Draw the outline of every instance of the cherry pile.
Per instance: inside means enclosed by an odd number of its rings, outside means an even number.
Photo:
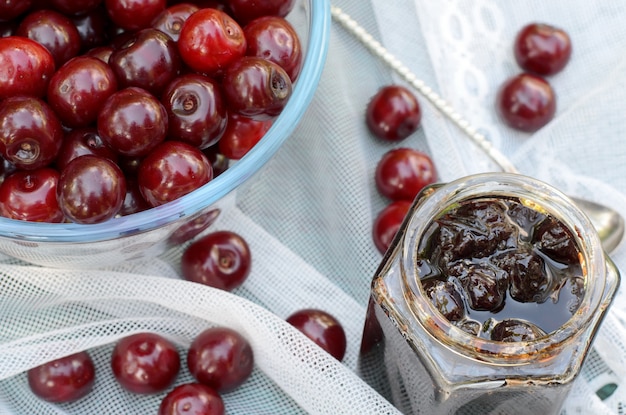
[[[503,121],[512,128],[527,132],[534,132],[546,125],[554,117],[556,110],[556,96],[552,87],[545,77],[553,75],[561,71],[566,65],[570,58],[572,50],[571,41],[568,35],[564,30],[550,25],[538,23],[532,23],[523,27],[518,33],[514,42],[513,48],[516,61],[525,72],[521,73],[506,80],[499,89],[496,100],[496,109]]]
[[[122,388],[134,394],[155,394],[169,391],[162,400],[158,411],[159,415],[194,413],[217,415],[225,414],[222,395],[238,388],[250,377],[254,367],[254,356],[252,348],[246,338],[236,331],[225,327],[211,327],[198,334],[187,351],[186,365],[195,382],[173,386],[181,368],[180,356],[177,347],[162,335],[148,332],[134,334],[117,341],[111,355],[111,372]],[[27,375],[29,386],[35,395],[47,401],[59,403],[75,401],[89,394],[93,388],[96,376],[94,364],[89,354],[85,351],[55,360],[29,370]]]
[[[98,223],[168,203],[208,183],[228,166],[228,159],[240,159],[262,138],[288,101],[302,65],[302,50],[297,33],[285,18],[294,6],[294,0],[223,0],[219,1],[113,0],[26,0],[0,3],[0,154],[3,168],[0,178],[0,215],[23,221]]]

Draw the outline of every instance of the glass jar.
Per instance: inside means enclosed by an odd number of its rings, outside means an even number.
[[[557,414],[580,369],[601,321],[619,285],[619,272],[603,250],[598,236],[589,219],[561,192],[540,181],[516,174],[490,173],[469,176],[447,184],[427,187],[416,199],[374,277],[361,346],[359,369],[361,376],[406,414]],[[532,340],[507,342],[495,341],[468,333],[450,322],[433,304],[421,284],[420,269],[417,265],[418,253],[431,223],[445,212],[462,202],[479,198],[501,198],[518,200],[524,205],[558,220],[567,227],[578,248],[584,284],[584,293],[579,300],[579,306],[568,320],[557,329]]]

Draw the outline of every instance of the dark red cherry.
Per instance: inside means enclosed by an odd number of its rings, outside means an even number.
[[[427,154],[410,148],[397,148],[389,151],[383,155],[376,166],[375,177],[376,187],[381,194],[393,200],[405,200],[412,201],[424,187],[435,182],[437,178],[436,170],[433,162]]]
[[[104,0],[105,7],[110,18],[116,25],[125,30],[134,31],[150,27],[152,21],[166,8],[166,0]]]
[[[181,269],[183,277],[190,281],[229,291],[239,287],[247,278],[251,269],[251,255],[249,246],[243,237],[236,233],[224,230],[210,233],[195,241],[186,248],[181,258]]]
[[[295,4],[295,0],[227,0],[226,2],[236,19],[244,24],[259,17],[266,16],[274,16],[285,17],[293,8]]]
[[[102,0],[49,0],[51,5],[57,10],[62,13],[68,15],[84,15],[93,10],[102,3]]]
[[[109,39],[109,32],[111,23],[103,6],[102,7],[98,7],[83,14],[76,15],[69,17],[77,28],[81,41],[81,51],[85,52],[94,48],[105,46]]]
[[[189,144],[202,149],[206,148],[216,143],[224,133],[228,121],[226,108],[219,83],[204,75],[190,73],[175,78],[164,90],[161,101],[167,112],[169,121],[169,137]]]
[[[29,221],[56,223],[64,221],[64,216],[58,205],[56,191],[59,175],[58,170],[46,167],[30,171],[18,171],[7,177],[0,185],[0,215],[13,219]]]
[[[107,99],[100,112],[97,119],[97,127],[99,135],[106,144],[119,154],[127,156],[143,156],[147,154],[164,140],[167,134],[168,126],[168,120],[166,110],[156,97],[145,90],[135,87],[129,87],[116,92]]]
[[[165,141],[147,155],[140,164],[138,174],[138,182],[141,193],[146,201],[153,207],[172,201],[200,187],[210,181],[213,177],[212,168],[206,156],[197,148],[185,143],[177,141]]]
[[[542,78],[531,74],[523,73],[509,79],[503,83],[498,92],[496,100],[496,108],[501,118],[512,128],[526,132],[535,132],[547,124],[554,117],[556,110],[556,96],[550,84]]]
[[[572,51],[572,47],[570,37],[564,30],[547,24],[535,23],[530,23],[522,28],[518,33],[514,42],[514,52],[515,58],[520,67],[527,71],[546,76],[555,74],[563,69],[569,61]]]
[[[115,75],[109,66],[98,58],[86,56],[78,56],[70,60],[58,69],[52,77],[48,86],[47,101],[65,126],[75,128],[88,126],[95,123],[99,113],[107,99],[117,90],[118,84]]]
[[[61,124],[53,111],[45,102],[38,98],[23,96],[15,96],[0,102],[0,153],[9,161],[19,168],[29,170],[33,170],[50,164],[57,155],[63,140],[64,133]]]
[[[16,18],[25,13],[29,10],[32,5],[32,0],[4,0],[0,2],[0,21],[10,21]]]
[[[181,64],[176,44],[169,36],[159,30],[151,28],[146,28],[130,35],[123,44],[116,48],[109,58],[109,64],[120,83],[120,88],[133,86],[143,88],[158,97],[162,91],[178,74]]]
[[[247,24],[244,28],[244,32],[247,44],[247,55],[267,59],[281,66],[287,73],[292,81],[295,81],[300,71],[302,64],[302,51],[300,41],[298,35],[293,27],[286,19],[276,16],[264,16],[256,19]]]
[[[247,46],[245,36],[241,27],[233,18],[218,9],[206,8],[197,11],[187,18],[180,32],[178,43],[179,52],[185,64],[195,71],[207,74],[216,74],[221,72],[227,67],[245,54]]]
[[[165,396],[159,407],[158,415],[225,415],[225,409],[223,401],[221,397],[213,388],[199,383],[187,383],[176,387]]]
[[[230,110],[244,116],[261,120],[265,120],[277,117],[286,105],[292,93],[292,83],[287,73],[278,65],[266,59],[255,57],[245,56],[230,65],[226,70],[223,77],[223,83],[224,95]]]
[[[180,359],[177,349],[169,340],[158,334],[145,332],[131,335],[118,341],[111,355],[111,366],[113,374],[122,387],[131,392],[141,394],[149,394],[163,391],[172,384],[180,369]]]
[[[143,211],[149,209],[150,205],[146,202],[141,193],[136,179],[132,178],[126,178],[126,193],[123,204],[118,213],[119,216],[124,216]]]
[[[317,309],[302,309],[290,315],[286,320],[290,324],[300,331],[319,346],[338,360],[341,361],[345,355],[346,347],[346,337],[344,329],[338,320],[333,316],[327,312]]]
[[[258,120],[240,115],[229,111],[228,121],[225,132],[217,144],[221,154],[232,160],[238,160],[248,153],[263,137],[270,128],[273,122],[273,119],[265,120]]]
[[[118,160],[118,155],[106,145],[104,143],[94,127],[86,127],[88,128],[75,129],[68,132],[64,139],[54,163],[59,170],[63,170],[70,161],[80,156],[88,154],[101,156],[107,158],[116,163]]]
[[[214,177],[218,176],[229,168],[230,162],[226,156],[220,152],[218,145],[213,145],[213,146],[206,148],[202,150],[205,155],[209,161],[212,167]]]
[[[374,243],[380,253],[384,254],[389,247],[401,225],[411,206],[411,201],[399,200],[391,203],[380,212],[375,219],[372,232]]]
[[[53,56],[56,67],[58,68],[71,58],[77,56],[81,48],[81,42],[79,33],[75,25],[69,18],[62,14],[52,10],[35,10],[24,17],[17,29],[16,35],[29,38],[43,45]]]
[[[366,110],[366,123],[369,129],[376,137],[389,141],[399,141],[404,139],[416,131],[420,125],[421,119],[421,109],[415,95],[406,87],[399,85],[390,85],[382,88],[374,95],[368,104]]]
[[[197,381],[210,387],[221,393],[225,393],[234,390],[248,379],[254,367],[254,357],[252,348],[247,339],[235,330],[225,327],[213,327],[202,332],[194,339],[189,348],[187,358],[187,363],[190,373]]]
[[[80,352],[44,364],[29,370],[27,374],[29,386],[33,393],[44,400],[57,403],[75,401],[87,395],[92,389],[95,379],[95,367],[90,356],[87,352]]]
[[[47,91],[47,85],[55,70],[55,65],[53,56],[47,49],[37,42],[27,38],[13,36],[0,38],[0,100],[17,95],[25,95],[39,97],[44,97]]]
[[[172,5],[159,14],[152,23],[152,27],[161,31],[171,37],[174,41],[178,41],[182,27],[188,17],[200,9],[197,5],[190,3],[180,3]]]
[[[61,172],[57,189],[57,198],[61,209],[69,220],[78,223],[89,224],[103,222],[115,216],[122,206],[126,192],[126,184],[124,176],[120,168],[114,163],[106,158],[94,155],[83,155],[71,161]]]

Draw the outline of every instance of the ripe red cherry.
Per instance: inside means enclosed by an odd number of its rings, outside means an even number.
[[[101,138],[98,134],[96,129],[91,127],[77,129],[71,130],[65,137],[54,163],[59,171],[63,170],[70,161],[80,156],[88,154],[96,155],[107,158],[116,163],[118,160],[118,154],[105,145]]]
[[[188,351],[187,360],[188,369],[197,381],[210,387],[221,393],[232,391],[245,382],[251,374],[254,366],[254,358],[253,351],[248,341],[239,333],[232,329],[224,327],[214,327],[206,330],[201,333],[193,340]]]
[[[166,111],[156,97],[145,90],[135,87],[129,87],[116,92],[107,99],[100,112],[97,119],[97,125],[98,133],[106,144],[119,154],[127,156],[143,156],[147,154],[165,139],[168,129],[168,120]]]
[[[304,309],[295,312],[285,320],[304,334],[319,346],[338,360],[341,361],[345,355],[346,347],[346,336],[343,327],[336,318],[323,310],[313,309]]]
[[[243,30],[236,21],[224,12],[217,9],[207,8],[201,9],[189,16],[183,25],[179,35],[178,44],[180,55],[185,63],[195,71],[207,74],[217,74],[245,54],[247,45]]]
[[[178,141],[165,141],[147,155],[140,165],[138,173],[138,182],[141,193],[146,201],[153,207],[172,201],[196,189],[209,182],[213,178],[212,168],[206,156],[197,148]]]
[[[389,141],[398,141],[406,138],[417,130],[421,121],[421,110],[418,102],[415,96],[408,88],[398,85],[390,85],[382,88],[374,95],[368,104],[366,110],[366,122],[369,129],[376,137]]]
[[[83,15],[91,11],[101,4],[103,0],[49,0],[52,6],[59,11],[64,14],[69,15]]]
[[[43,9],[34,11],[25,16],[16,30],[16,35],[29,38],[43,45],[53,56],[56,67],[58,68],[68,60],[73,57],[77,56],[81,48],[81,43],[80,36],[76,27],[72,21],[64,15],[55,11]]]
[[[116,48],[109,58],[109,64],[119,81],[121,87],[136,87],[143,88],[158,97],[169,82],[173,80],[180,70],[181,63],[176,44],[169,36],[159,30],[152,28],[146,28],[135,33],[129,34],[125,42]]]
[[[123,29],[130,31],[134,31],[149,27],[154,19],[166,8],[166,0],[104,0],[105,7],[110,18],[116,25]]]
[[[169,7],[159,14],[152,23],[152,27],[165,33],[171,37],[175,42],[178,41],[182,27],[187,18],[200,9],[197,5],[189,3],[181,3],[179,4],[175,4]]]
[[[162,401],[159,408],[158,415],[193,415],[197,414],[208,415],[223,415],[225,411],[224,403],[220,395],[213,389],[205,385],[198,383],[189,383],[178,386],[168,393]]]
[[[137,333],[124,338],[117,342],[111,356],[111,368],[116,379],[122,387],[131,392],[141,394],[147,394],[161,392],[172,384],[180,369],[180,358],[176,347],[167,339],[155,333]]]
[[[230,65],[226,70],[223,77],[223,84],[224,94],[230,110],[244,116],[261,120],[265,120],[277,117],[286,105],[292,93],[292,83],[287,73],[278,65],[266,59],[255,57],[245,56]]]
[[[33,393],[44,400],[52,402],[69,402],[77,400],[88,394],[92,389],[95,379],[95,368],[90,356],[87,352],[80,352],[44,364],[29,370],[27,374],[29,386]]]
[[[46,48],[37,42],[27,38],[13,36],[0,39],[0,100],[17,95],[26,95],[38,97],[45,96],[48,83],[55,70],[55,65],[53,56]]]
[[[251,256],[248,244],[240,235],[230,231],[218,231],[210,233],[195,241],[185,249],[181,259],[181,269],[183,277],[187,280],[203,284],[228,291],[231,291],[241,285],[249,275],[251,267]]]
[[[379,252],[383,254],[387,251],[400,227],[411,206],[411,202],[404,200],[399,200],[391,203],[382,210],[377,216],[374,222],[372,233],[374,243]]]
[[[534,132],[546,125],[553,118],[556,111],[556,96],[550,84],[544,79],[534,75],[523,73],[509,79],[503,83],[497,95],[496,102],[496,108],[500,116],[510,127],[527,132]]]
[[[377,165],[375,173],[375,181],[378,191],[383,195],[393,200],[405,200],[412,201],[424,187],[435,182],[437,177],[434,163],[428,155],[419,151],[409,148],[398,148],[389,151],[382,156]]]
[[[562,70],[569,61],[572,51],[571,41],[569,36],[564,30],[550,25],[537,23],[532,23],[523,27],[518,33],[514,42],[514,54],[518,65],[527,71],[535,73],[539,75],[552,75]]]
[[[59,175],[57,170],[45,167],[31,171],[18,171],[7,177],[0,185],[0,215],[13,219],[31,221],[55,223],[63,221],[64,216],[57,203],[56,191]]]
[[[47,101],[65,126],[74,128],[89,126],[95,122],[99,113],[105,102],[117,90],[118,84],[115,75],[109,66],[101,60],[94,57],[78,56],[65,63],[52,77],[48,86]]]
[[[141,194],[136,179],[131,179],[127,178],[126,183],[126,187],[127,189],[123,204],[118,213],[119,216],[124,216],[143,211],[149,209],[150,207]]]
[[[281,66],[287,73],[292,81],[295,81],[300,71],[302,64],[302,52],[299,38],[294,28],[288,21],[281,17],[273,16],[264,16],[256,19],[247,24],[244,28],[244,32],[247,44],[247,55],[267,59]]]
[[[236,19],[244,24],[252,20],[262,16],[274,16],[285,17],[293,8],[296,0],[227,0],[227,4],[232,11]]]
[[[229,111],[228,122],[225,131],[218,143],[220,153],[229,159],[234,160],[238,160],[247,154],[263,137],[270,128],[272,124],[273,120],[257,120],[237,114]]]
[[[166,87],[161,98],[161,102],[166,110],[169,122],[169,136],[199,148],[204,149],[216,143],[224,133],[228,121],[226,108],[219,83],[204,75],[191,73],[177,77]]]
[[[57,155],[63,140],[63,130],[61,124],[52,109],[42,100],[38,98],[25,96],[14,96],[0,102],[0,151],[5,158],[19,168],[27,170],[32,170],[50,164]]]
[[[74,222],[88,224],[103,222],[115,216],[121,208],[126,192],[126,184],[124,176],[120,168],[110,160],[96,155],[83,155],[71,161],[61,172],[57,189],[57,195],[59,206],[67,218]]]
[[[32,0],[7,0],[0,2],[0,22],[10,21],[18,17],[29,10],[32,5]]]
[[[103,6],[89,11],[83,14],[69,16],[71,19],[78,31],[81,41],[81,51],[85,52],[94,48],[104,46],[109,39],[111,22],[107,15]]]

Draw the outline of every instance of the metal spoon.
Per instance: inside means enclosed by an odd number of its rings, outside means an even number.
[[[503,172],[519,173],[512,163],[466,120],[435,92],[414,74],[352,18],[337,7],[331,5],[331,14],[334,20],[361,42],[369,50],[392,69],[429,101],[432,105],[449,119],[490,157]],[[598,233],[604,249],[607,253],[613,251],[622,241],[625,231],[625,223],[623,217],[613,209],[591,201],[574,197],[570,197],[575,204],[587,215]]]

